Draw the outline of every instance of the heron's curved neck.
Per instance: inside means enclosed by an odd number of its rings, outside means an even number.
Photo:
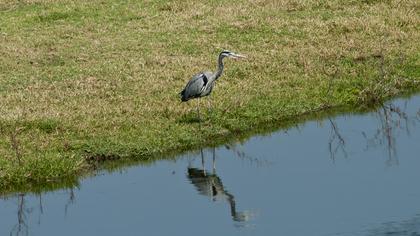
[[[227,199],[230,205],[231,216],[235,219],[237,218],[236,203],[233,195],[232,195],[228,193],[225,194],[228,196],[228,199]]]
[[[221,55],[223,54],[220,54],[218,60],[218,67],[214,77],[214,80],[216,80],[221,76],[223,72],[224,66],[223,62],[224,56]]]

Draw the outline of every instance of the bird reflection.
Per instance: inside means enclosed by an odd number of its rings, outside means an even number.
[[[228,192],[225,188],[220,177],[216,173],[215,161],[216,163],[215,147],[212,151],[213,156],[212,163],[213,163],[211,172],[205,169],[205,165],[204,154],[202,149],[200,150],[201,160],[202,169],[189,166],[187,170],[187,176],[191,183],[193,184],[200,195],[211,197],[212,201],[227,201],[230,206],[230,211],[232,218],[235,222],[245,222],[249,221],[251,217],[251,213],[247,211],[242,212],[238,212],[236,208],[236,203],[234,195]]]

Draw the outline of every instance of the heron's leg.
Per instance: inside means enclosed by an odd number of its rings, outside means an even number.
[[[201,154],[202,168],[204,176],[206,176],[205,168],[205,164],[204,159],[203,149],[200,149]]]
[[[192,166],[192,159],[190,158],[188,158],[188,164],[187,168],[191,168]]]
[[[207,103],[207,116],[211,118],[212,116],[212,109],[213,111],[212,102],[212,98],[209,96],[208,95],[206,99]]]
[[[208,111],[209,111],[213,110],[212,105],[212,101],[211,97],[208,97]]]
[[[213,148],[213,174],[215,174],[216,168],[216,164],[215,163],[216,161],[215,148]]]
[[[200,107],[200,98],[196,99],[198,100],[197,103],[197,111],[199,122],[201,122],[200,113],[199,109]]]

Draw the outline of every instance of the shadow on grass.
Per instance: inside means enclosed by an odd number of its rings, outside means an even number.
[[[177,123],[188,124],[198,123],[203,122],[203,121],[202,117],[200,120],[196,112],[193,112],[191,111],[187,113],[182,115],[181,117],[177,119]]]

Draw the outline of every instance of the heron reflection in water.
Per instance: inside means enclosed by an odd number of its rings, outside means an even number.
[[[253,214],[248,211],[238,212],[236,208],[236,203],[234,195],[228,192],[225,188],[220,177],[216,173],[215,161],[216,161],[215,149],[213,147],[213,163],[211,172],[205,169],[205,165],[204,154],[202,149],[200,150],[201,158],[202,169],[191,167],[191,163],[189,163],[187,176],[190,181],[195,187],[200,195],[208,196],[214,201],[227,201],[230,206],[230,211],[232,218],[235,222],[247,222],[252,218]]]

